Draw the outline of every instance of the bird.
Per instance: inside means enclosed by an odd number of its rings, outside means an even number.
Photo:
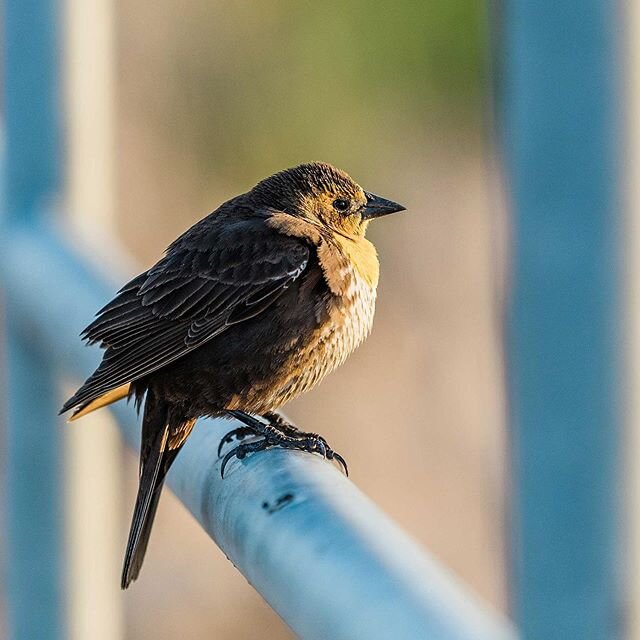
[[[125,590],[140,573],[165,477],[200,416],[232,418],[243,424],[222,438],[218,454],[229,442],[238,445],[225,455],[220,468],[223,477],[229,460],[274,447],[303,450],[339,462],[347,473],[346,461],[320,435],[302,431],[277,412],[280,407],[316,385],[347,358],[371,332],[380,269],[376,249],[364,235],[371,220],[406,209],[402,205],[364,190],[345,172],[325,162],[310,162],[282,171],[262,180],[247,192],[228,200],[177,238],[156,264],[130,281],[100,311],[80,336],[90,345],[98,344],[105,352],[98,368],[63,406],[60,414],[74,409],[70,421],[122,399],[133,399],[138,411],[143,407],[138,491],[125,552],[121,586]]]

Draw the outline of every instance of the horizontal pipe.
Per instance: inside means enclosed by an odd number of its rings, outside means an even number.
[[[230,464],[224,480],[220,479],[220,462],[215,451],[222,436],[232,424],[221,420],[201,420],[169,473],[168,484],[226,555],[299,637],[311,640],[404,639],[453,640],[515,640],[515,634],[509,623],[487,608],[373,504],[334,465],[316,456],[293,451],[269,450]],[[49,354],[59,374],[81,379],[99,363],[99,349],[82,347],[77,334],[116,290],[67,248],[55,233],[39,226],[6,228],[0,252],[0,266],[8,303],[22,322],[22,331]],[[131,408],[121,403],[113,408],[125,439],[136,448],[139,440],[137,419]],[[80,423],[67,428],[82,428]]]

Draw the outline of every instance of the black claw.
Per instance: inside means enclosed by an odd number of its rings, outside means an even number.
[[[221,466],[220,472],[221,474],[221,478],[224,479],[224,474],[226,466],[229,461],[233,456],[235,452],[235,450],[230,451],[232,452],[227,453],[222,461]]]
[[[232,439],[231,437],[230,437],[233,432],[229,432],[221,439],[218,447],[217,454],[220,459],[222,450],[225,444],[231,443]]]
[[[218,457],[221,457],[221,453],[223,448],[225,444],[230,444],[234,439],[241,440],[248,436],[253,435],[258,435],[254,430],[248,427],[240,427],[235,429],[228,432],[221,440],[219,444],[217,453]]]
[[[346,476],[349,477],[348,465],[343,457],[339,454],[331,450],[331,456],[327,455],[328,459],[333,459],[337,460]]]
[[[261,451],[273,445],[266,439],[263,439],[255,442],[241,444],[236,447],[226,454],[222,461],[220,470],[222,479],[224,479],[224,474],[227,464],[234,456],[240,460],[246,457],[247,454]]]
[[[316,434],[307,434],[306,440],[299,446],[294,448],[298,448],[309,453],[318,453],[328,460],[336,460],[347,477],[349,477],[348,466],[345,460],[342,456],[331,449],[326,441],[323,437]]]

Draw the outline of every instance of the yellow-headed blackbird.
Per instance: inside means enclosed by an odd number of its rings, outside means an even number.
[[[166,473],[200,416],[230,416],[246,425],[226,435],[220,446],[251,433],[259,438],[238,445],[222,460],[222,474],[229,459],[275,446],[320,453],[347,466],[320,435],[302,432],[274,412],[283,404],[311,388],[342,362],[368,336],[373,318],[379,267],[375,248],[364,236],[371,219],[405,209],[401,205],[366,192],[345,173],[325,163],[309,163],[275,174],[256,185],[251,191],[229,200],[174,241],[158,263],[126,284],[81,335],[90,344],[97,343],[106,350],[100,366],[65,404],[61,412],[76,408],[72,420],[124,397],[134,396],[138,407],[144,396],[139,487],[123,568],[122,587],[126,588],[139,574]]]

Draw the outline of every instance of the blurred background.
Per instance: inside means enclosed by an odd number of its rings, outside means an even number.
[[[507,227],[492,100],[496,76],[489,36],[491,9],[483,0],[300,2],[291,0],[219,1],[66,0],[62,17],[66,155],[64,203],[66,232],[94,259],[109,251],[105,240],[115,236],[132,258],[115,258],[123,272],[149,267],[178,234],[226,200],[277,170],[311,160],[325,160],[346,170],[364,187],[407,205],[407,213],[378,222],[369,231],[381,257],[381,276],[376,321],[371,337],[346,364],[310,394],[285,407],[288,415],[307,430],[319,432],[348,459],[353,482],[493,606],[507,611],[506,456],[504,371],[502,346]],[[73,547],[84,526],[100,528],[104,546],[77,552],[71,574],[71,602],[82,602],[92,563],[108,577],[105,597],[115,604],[106,621],[72,619],[72,637],[97,639],[244,638],[282,639],[294,636],[211,541],[169,490],[164,494],[141,579],[124,596],[117,591],[120,564],[137,485],[137,457],[120,446],[108,416],[96,416],[67,427],[67,504],[83,505],[66,528],[67,544]],[[79,477],[91,486],[93,475],[104,491],[104,477],[112,480],[100,506],[76,486]],[[83,453],[98,443],[117,461],[83,462]],[[109,525],[100,526],[106,512],[111,514]]]

